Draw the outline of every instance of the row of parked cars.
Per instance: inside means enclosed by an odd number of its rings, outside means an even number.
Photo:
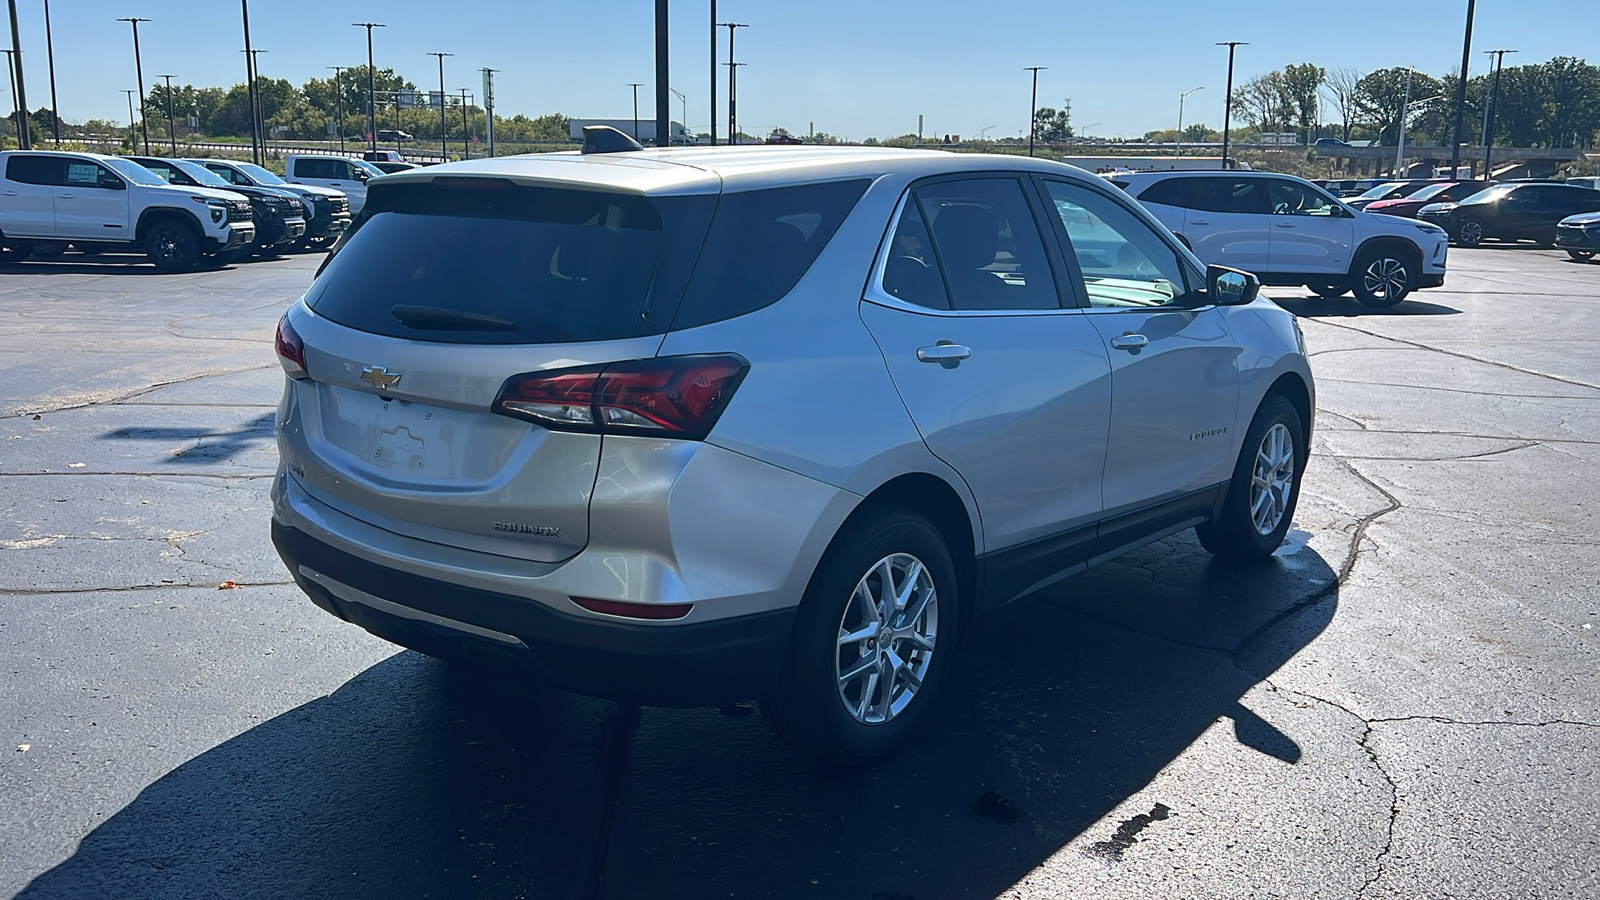
[[[386,173],[367,160],[299,153],[286,157],[286,178],[256,164],[220,159],[181,159],[143,156],[123,157],[61,151],[11,151],[0,153],[0,261],[57,257],[71,247],[86,253],[141,250],[162,270],[181,270],[205,264],[226,264],[251,256],[271,257],[289,251],[328,249],[346,231],[365,200],[367,182]]]

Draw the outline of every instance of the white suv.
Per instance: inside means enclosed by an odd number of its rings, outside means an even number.
[[[1265,173],[1177,171],[1116,175],[1109,180],[1126,190],[1177,235],[1205,263],[1235,267],[1255,273],[1268,285],[1304,285],[1323,297],[1334,298],[1353,290],[1361,303],[1378,308],[1396,305],[1413,290],[1440,286],[1444,283],[1448,237],[1441,228],[1414,220],[1355,210],[1310,182],[1291,176]]]
[[[255,242],[250,200],[234,192],[205,187],[173,185],[138,164],[116,157],[74,152],[12,151],[0,155],[0,259],[21,259],[31,254],[34,243],[63,242],[101,246],[131,245],[142,248],[158,267],[168,271],[190,268],[205,259]]]

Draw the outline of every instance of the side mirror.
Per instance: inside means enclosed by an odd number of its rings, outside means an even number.
[[[358,181],[364,182],[368,181],[371,176],[365,169],[354,169],[354,179]]]
[[[1209,295],[1213,303],[1220,306],[1248,305],[1257,298],[1261,286],[1258,278],[1250,273],[1235,269],[1216,265],[1208,265],[1206,275]]]
[[[117,190],[125,190],[126,186],[122,180],[114,176],[102,175],[97,182],[97,186],[102,189]]]

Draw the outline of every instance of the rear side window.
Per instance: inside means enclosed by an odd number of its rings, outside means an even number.
[[[1179,179],[1175,178],[1162,180],[1153,184],[1137,197],[1142,203],[1153,203],[1181,208],[1184,204],[1182,197],[1182,186],[1187,179]]]
[[[317,314],[362,331],[416,340],[456,343],[531,344],[600,341],[663,332],[681,294],[715,198],[710,196],[651,199],[631,194],[521,186],[501,179],[442,178],[426,183],[375,185],[360,223],[326,265],[306,298]]]
[[[1190,209],[1222,213],[1267,214],[1272,208],[1267,196],[1267,186],[1262,180],[1245,178],[1185,178],[1184,205]]]
[[[64,184],[65,159],[60,157],[21,155],[8,158],[6,170],[6,178],[13,182],[29,184],[58,186]]]
[[[725,194],[721,198],[672,328],[682,329],[733,318],[765,307],[784,297],[805,274],[871,182],[861,179]]]
[[[342,165],[338,160],[314,158],[301,158],[295,160],[294,177],[303,178],[328,179],[335,179],[343,177]]]

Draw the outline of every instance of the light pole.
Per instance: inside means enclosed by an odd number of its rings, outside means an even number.
[[[247,64],[247,92],[251,113],[252,162],[259,165],[264,161],[260,138],[256,126],[259,101],[254,67],[255,61],[250,35],[248,13],[248,0],[241,0],[242,17],[246,60]]]
[[[685,94],[674,89],[670,89],[672,94],[678,97],[682,104],[682,121],[680,124],[684,127],[686,134],[690,132],[687,126],[687,99]],[[670,135],[668,142],[670,145]]]
[[[635,141],[639,141],[638,122],[638,89],[643,83],[628,83],[633,91],[633,117],[632,136]]]
[[[486,121],[486,131],[485,140],[487,147],[487,154],[491,159],[496,156],[494,126],[494,99],[493,78],[494,72],[501,71],[486,67],[482,69],[484,89],[484,105]]]
[[[363,22],[365,23],[352,23],[354,27],[362,27],[366,29],[368,55],[369,92],[367,97],[369,126],[367,137],[370,151],[376,151],[375,102],[375,73],[373,52],[372,29],[378,27],[387,27],[379,23]]]
[[[1400,177],[1400,172],[1405,143],[1406,120],[1409,112],[1409,92],[1414,71],[1414,66],[1408,68],[1403,95],[1403,101],[1401,113],[1398,125],[1398,144],[1393,173],[1396,178]]]
[[[444,57],[455,55],[453,53],[431,52],[426,55],[432,55],[438,58],[440,85],[439,95],[441,120],[441,149],[443,160],[448,163],[446,102],[443,62]]]
[[[1248,45],[1248,42],[1234,41],[1216,42],[1216,46],[1227,46],[1229,50],[1229,56],[1227,82],[1225,101],[1225,113],[1223,135],[1222,168],[1229,169],[1229,155],[1231,120],[1231,88],[1233,79],[1235,52],[1237,46]]]
[[[134,139],[136,128],[136,121],[133,106],[133,97],[138,92],[131,90],[125,90],[123,91],[127,96],[130,120],[130,125],[128,139],[130,153],[135,147]]]
[[[463,146],[464,150],[463,159],[471,159],[470,139],[473,129],[473,122],[469,115],[469,88],[459,88],[461,99],[461,107],[463,118]]]
[[[1504,54],[1519,52],[1514,49],[1487,50],[1487,53],[1497,56],[1494,66],[1494,76],[1492,80],[1491,95],[1485,109],[1484,142],[1485,148],[1484,179],[1489,179],[1492,175],[1492,164],[1491,157],[1494,135],[1493,131],[1495,107],[1497,102],[1498,86],[1503,65]]]
[[[16,0],[8,0],[10,22],[12,38],[11,60],[12,82],[19,114],[19,126],[18,143],[19,149],[31,149],[31,135],[26,123],[28,118],[23,69],[23,58],[20,41]]]
[[[1465,96],[1470,58],[1470,51],[1475,5],[1475,0],[1468,0],[1463,46],[1463,52],[1455,100],[1456,106],[1456,115],[1453,134],[1453,145],[1450,177],[1455,178],[1459,168],[1465,108]]]
[[[348,67],[338,66],[325,67],[335,71],[335,88],[337,124],[336,128],[341,154],[345,149],[343,130],[342,81],[341,76],[343,70]]]
[[[1176,157],[1181,158],[1183,134],[1183,116],[1184,102],[1188,96],[1203,89],[1203,85],[1180,94],[1180,107],[1178,119],[1178,123],[1176,143]]]
[[[996,125],[984,126],[980,131],[978,140],[981,142],[986,140],[986,135],[988,131],[998,126]]]
[[[735,62],[734,48],[735,30],[741,27],[750,27],[745,23],[728,22],[718,24],[729,29],[729,60],[728,64],[730,70],[729,81],[728,118],[729,128],[728,141],[730,145],[737,144],[735,80],[737,64]]]
[[[1048,67],[1033,66],[1023,68],[1032,72],[1032,90],[1030,102],[1028,154],[1031,158],[1034,154],[1034,146],[1037,127],[1036,119],[1037,105],[1037,92],[1038,72]]]
[[[717,116],[716,101],[717,79],[717,65],[716,52],[718,24],[716,10],[716,0],[709,0],[710,19],[710,68],[709,91],[710,145],[715,147],[717,130],[716,120]]]
[[[138,23],[151,21],[150,19],[137,17],[125,17],[116,20],[131,23],[135,54],[136,72],[139,100],[139,117],[145,156],[150,154],[147,123],[144,113],[145,96],[143,91],[142,74],[142,61],[139,47],[138,28]]]
[[[52,120],[54,139],[59,148],[60,140],[60,120],[56,94],[56,87],[53,60],[53,43],[49,4],[49,0],[44,0],[44,16],[47,44],[47,61],[50,85]]]
[[[13,49],[0,48],[0,53],[4,53],[7,58],[8,89],[14,109],[12,117],[20,135],[23,123],[17,98]],[[21,144],[19,139],[19,149]]]
[[[669,0],[655,0],[655,92],[654,103],[656,143],[657,148],[670,146],[669,45]]]
[[[252,108],[252,134],[260,134],[261,160],[265,161],[267,154],[267,130],[265,124],[264,102],[258,84],[255,91],[255,98]],[[259,82],[259,54],[269,51],[257,48],[253,48],[245,52],[250,61],[249,67],[254,81]]]
[[[173,76],[168,73],[156,76],[164,79],[166,83],[167,110],[169,123],[169,133],[170,145],[173,155],[177,156],[175,121],[171,80]]]

